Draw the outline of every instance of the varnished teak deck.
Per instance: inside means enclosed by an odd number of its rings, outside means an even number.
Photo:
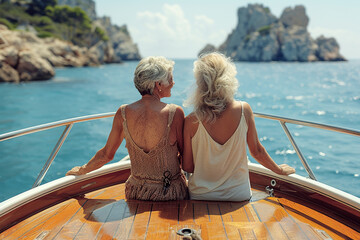
[[[124,200],[124,185],[120,184],[87,194],[83,197],[66,201],[34,215],[1,233],[0,239],[133,239],[181,239],[175,232],[184,227],[189,227],[201,233],[202,239],[330,239],[360,239],[359,233],[341,223],[301,205],[283,198],[268,197],[250,202],[226,202],[182,201],[160,202],[128,201]]]

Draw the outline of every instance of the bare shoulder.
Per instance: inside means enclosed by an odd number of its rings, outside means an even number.
[[[174,118],[173,122],[176,124],[180,124],[182,126],[184,121],[185,115],[183,110],[180,106],[173,104],[175,109]]]
[[[245,116],[250,116],[252,114],[252,110],[251,107],[247,102],[243,101],[239,102],[241,101],[236,101],[242,106]]]
[[[190,113],[189,115],[185,117],[184,128],[184,135],[185,133],[187,134],[192,138],[195,134],[198,128],[199,124],[198,120],[195,114],[196,113]]]
[[[183,110],[182,107],[181,107],[177,105],[173,104],[174,105],[176,110],[175,111],[175,117],[179,117],[183,119],[184,119],[185,115]]]
[[[194,112],[191,113],[185,117],[185,122],[189,123],[188,124],[192,123],[193,124],[198,122],[198,120]]]
[[[120,109],[124,108],[125,111],[125,106],[123,105],[119,107],[115,114],[114,118],[114,122],[116,122],[120,124],[122,124],[124,120],[122,116],[122,110]]]
[[[243,108],[243,112],[248,126],[253,125],[254,118],[253,113],[251,106],[247,102],[243,101],[242,103]]]
[[[231,105],[233,107],[231,108],[237,111],[242,111],[242,103],[246,103],[245,102],[239,101],[234,100]]]

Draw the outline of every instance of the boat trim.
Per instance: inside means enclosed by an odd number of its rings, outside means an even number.
[[[67,176],[63,177],[47,183],[37,187],[24,192],[0,203],[0,217],[12,211],[17,208],[51,193],[75,184],[81,182],[98,177],[104,175],[116,172],[127,169],[130,169],[130,163],[129,156],[126,156],[118,162],[106,165],[85,175],[73,176],[75,175]]]
[[[0,203],[0,218],[10,214],[24,206],[53,193],[57,194],[57,192],[80,183],[84,181],[84,186],[88,185],[89,181],[98,177],[119,172],[130,169],[130,162],[128,156],[118,162],[106,165],[101,168],[87,174],[78,176],[66,176],[35,188],[29,190]],[[336,201],[358,212],[360,211],[360,199],[352,195],[317,181],[294,174],[287,176],[279,175],[265,168],[259,164],[249,163],[249,169],[250,173],[253,173],[290,184],[296,186],[296,188],[305,190],[313,193],[317,193],[325,197]],[[65,196],[60,196],[63,201],[76,196],[72,195],[63,195]],[[275,194],[283,192],[280,189],[275,191]],[[45,205],[43,206],[38,206],[41,210]],[[0,230],[2,228],[5,226],[0,226]]]
[[[356,210],[356,211],[360,211],[360,198],[353,195],[340,190],[318,181],[301,176],[297,174],[292,174],[288,176],[282,175],[278,175],[267,169],[259,164],[253,163],[249,163],[249,171],[273,178],[276,177],[277,179],[282,180],[299,187],[312,191],[320,193],[320,194],[339,202],[340,202]]]

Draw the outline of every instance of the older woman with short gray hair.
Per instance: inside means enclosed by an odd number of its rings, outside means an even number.
[[[134,83],[136,88],[137,88],[141,95],[149,94],[152,95],[156,84],[156,82],[165,86],[168,86],[170,83],[170,79],[172,76],[173,67],[175,63],[173,61],[169,60],[164,57],[148,57],[141,60],[135,70],[134,77]]]
[[[174,62],[163,57],[148,57],[141,60],[135,70],[134,77],[134,83],[141,95],[141,99],[128,105],[122,105],[116,113],[113,122],[113,126],[105,146],[97,152],[91,160],[86,164],[80,167],[75,167],[66,174],[69,175],[78,175],[85,174],[102,166],[113,159],[116,151],[125,138],[131,162],[131,174],[125,184],[125,194],[127,199],[147,200],[158,201],[179,200],[187,198],[187,192],[186,179],[180,168],[180,161],[183,149],[183,131],[184,113],[181,107],[173,104],[167,104],[160,101],[162,98],[171,96],[171,90],[174,84],[172,71],[173,71]]]

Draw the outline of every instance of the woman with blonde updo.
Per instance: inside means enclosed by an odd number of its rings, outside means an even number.
[[[184,129],[184,144],[183,169],[190,173],[188,185],[191,200],[216,200],[239,201],[250,200],[251,194],[246,149],[247,145],[251,154],[259,163],[278,174],[288,175],[296,171],[286,164],[278,165],[273,161],[258,139],[253,113],[249,103],[233,100],[238,87],[237,74],[235,66],[230,59],[219,53],[210,53],[199,58],[194,64],[194,71],[197,87],[191,101],[195,111],[185,118]]]
[[[156,201],[179,200],[187,198],[187,192],[186,179],[180,168],[180,158],[182,154],[183,146],[183,133],[184,113],[181,107],[173,104],[167,104],[160,101],[161,98],[167,97],[171,97],[171,90],[174,84],[173,77],[173,70],[174,62],[162,57],[149,57],[141,60],[136,68],[134,75],[134,83],[136,87],[141,95],[141,99],[128,105],[122,105],[116,113],[113,122],[113,126],[105,146],[97,152],[93,158],[86,164],[80,167],[75,167],[68,172],[67,175],[78,175],[85,174],[99,168],[108,162],[112,160],[124,137],[131,161],[131,174],[125,185],[125,193],[127,199],[149,200]]]

